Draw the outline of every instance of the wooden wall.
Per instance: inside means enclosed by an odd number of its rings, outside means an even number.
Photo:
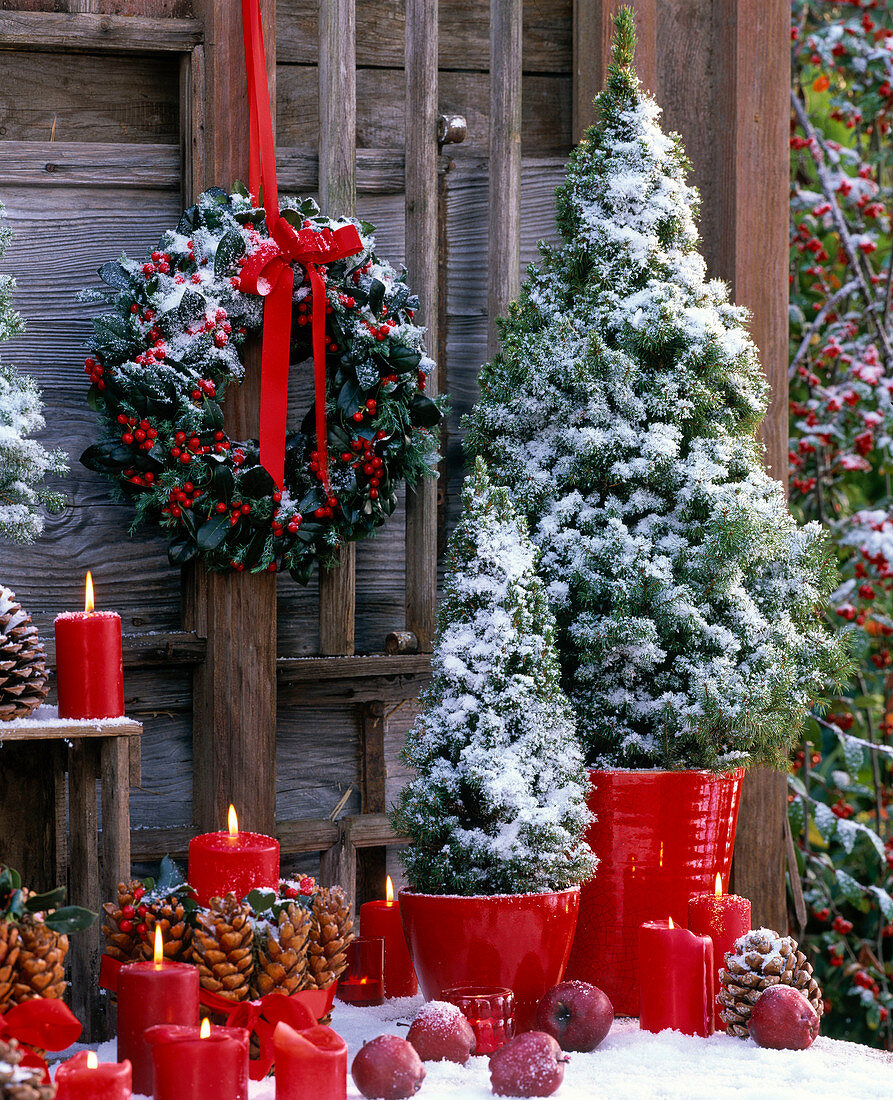
[[[145,533],[128,535],[130,511],[110,501],[107,481],[80,468],[76,458],[95,434],[95,419],[87,408],[82,345],[90,326],[74,294],[94,281],[97,266],[123,249],[138,254],[175,222],[181,205],[183,111],[178,57],[153,51],[149,40],[142,49],[65,52],[59,47],[0,49],[0,188],[16,237],[4,267],[19,279],[18,305],[28,320],[28,333],[0,350],[43,385],[50,424],[44,438],[67,449],[72,461],[67,511],[48,520],[46,538],[26,551],[0,546],[0,576],[28,605],[50,641],[53,615],[80,605],[84,570],[93,568],[100,605],[121,611],[126,633],[176,631],[181,626],[180,577],[167,565],[164,540]],[[783,472],[786,226],[784,109],[776,101],[785,81],[784,0],[634,0],[641,33],[640,69],[665,107],[665,122],[682,131],[704,199],[702,221],[711,273],[731,279],[738,298],[756,308],[755,331],[777,390],[769,437],[775,470]],[[440,109],[467,118],[468,138],[441,156],[441,267],[440,386],[452,396],[440,490],[442,527],[455,515],[462,465],[459,419],[475,400],[477,370],[487,350],[487,208],[489,5],[483,0],[439,0]],[[604,73],[614,0],[524,0],[523,11],[521,262],[534,258],[537,238],[553,236],[554,187]],[[398,264],[404,256],[403,144],[405,127],[403,58],[405,0],[357,0],[357,213],[378,226],[378,250]],[[332,694],[287,682],[280,686],[277,731],[278,819],[325,816],[352,785],[345,811],[358,811],[362,717],[349,688]],[[191,822],[191,654],[182,651],[172,666],[161,644],[149,660],[132,650],[126,677],[127,711],[145,722],[142,786],[131,800],[135,830]],[[317,0],[278,0],[276,7],[276,116],[282,189],[311,192],[315,189],[318,124]],[[375,540],[359,546],[357,556],[357,652],[381,653],[385,634],[403,625],[403,510]],[[66,10],[91,13],[99,36],[103,13],[188,19],[203,9],[185,0],[0,0],[0,31],[14,27],[15,12]],[[295,659],[318,652],[317,591],[280,578],[278,594],[279,656]],[[389,798],[400,779],[396,752],[415,708],[393,696],[388,744]],[[302,405],[310,398],[307,374],[296,370],[292,390]]]

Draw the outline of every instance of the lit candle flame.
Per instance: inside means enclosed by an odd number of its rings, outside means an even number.
[[[91,573],[89,570],[86,575],[85,596],[85,613],[92,613],[95,607],[93,582]]]
[[[230,804],[228,812],[228,828],[230,837],[237,837],[239,832],[238,819],[234,806]]]
[[[390,875],[388,875],[386,881],[386,900],[388,903],[392,903],[394,899],[394,893],[392,880]]]
[[[154,963],[156,969],[161,969],[164,959],[162,933],[160,924],[156,924],[155,929],[153,957]]]
[[[200,1027],[200,1038],[205,1039],[210,1038],[211,1030],[210,1020],[206,1017],[202,1019]]]
[[[97,1054],[93,1051],[89,1051],[87,1054],[87,1068],[92,1069],[98,1068],[99,1063]]]
[[[673,929],[675,926],[671,916],[668,919],[668,925],[670,929]]]
[[[715,886],[715,893],[716,897],[721,897],[723,894],[723,890],[721,874],[717,871]]]

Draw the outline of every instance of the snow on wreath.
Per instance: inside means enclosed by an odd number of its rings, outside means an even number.
[[[200,556],[211,570],[289,571],[299,583],[308,583],[314,560],[333,565],[340,543],[370,536],[396,508],[399,481],[415,484],[435,470],[442,400],[425,396],[425,379],[435,364],[425,354],[422,329],[412,322],[419,303],[400,274],[375,255],[371,224],[322,217],[313,200],[282,199],[280,216],[301,232],[329,236],[346,226],[356,226],[360,251],[317,268],[325,286],[325,416],[328,454],[319,455],[312,404],[298,427],[286,436],[284,479],[280,489],[261,463],[257,440],[232,440],[225,431],[221,404],[228,386],[243,379],[246,338],[261,331],[265,300],[242,287],[245,266],[271,245],[263,213],[238,183],[231,195],[216,187],[205,192],[142,263],[126,257],[102,265],[99,274],[109,289],[83,291],[81,300],[107,302],[114,310],[95,318],[85,369],[91,381],[90,404],[101,415],[101,437],[80,459],[88,468],[108,475],[136,509],[135,524],[158,524],[170,534],[169,558],[178,566]],[[307,267],[295,262],[289,362],[302,362],[311,354],[313,292]]]

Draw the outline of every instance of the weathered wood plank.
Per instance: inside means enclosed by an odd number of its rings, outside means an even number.
[[[410,125],[406,127],[406,226],[407,268],[412,285],[419,296],[422,308],[417,322],[427,327],[427,345],[433,357],[438,351],[438,250],[437,110],[438,0],[407,0],[405,44],[406,100]],[[435,479],[426,479],[406,495],[406,571],[405,592],[406,630],[415,633],[420,649],[430,651],[434,635],[437,577],[437,500]],[[439,391],[436,369],[429,374],[425,387],[430,396]]]
[[[425,676],[430,674],[431,661],[430,656],[423,654],[408,654],[396,656],[375,655],[310,659],[304,658],[280,658],[277,664],[280,683],[284,685],[310,684],[314,682],[354,679],[363,680],[380,677],[413,676]]]
[[[5,140],[0,143],[0,187],[27,186],[67,187],[79,185],[95,188],[180,190],[180,155],[176,147],[170,144],[162,144],[25,141]]]
[[[148,51],[181,53],[190,50],[202,40],[202,24],[195,19],[173,18],[154,18],[143,15],[122,16],[110,14],[95,14],[40,11],[1,11],[0,16],[0,49],[51,50],[62,52],[93,52],[104,50],[144,54]]]
[[[520,184],[521,170],[522,0],[491,0],[490,12],[489,222],[488,229],[488,258],[489,262],[488,311],[490,330],[488,349],[492,356],[498,346],[496,320],[520,291]]]
[[[130,745],[128,739],[123,737],[112,737],[103,742],[100,747],[100,766],[102,829],[101,835],[102,855],[101,869],[102,897],[108,899],[115,897],[116,884],[120,881],[126,881],[130,873],[130,824],[129,801],[130,773]]]
[[[73,724],[69,721],[48,719],[35,721],[25,720],[20,723],[3,723],[0,727],[0,742],[61,741],[80,739],[90,740],[111,738],[124,740],[133,737],[139,737],[142,732],[141,724],[133,721],[82,723]]]
[[[100,878],[97,838],[97,785],[98,763],[97,746],[85,739],[73,743],[69,751],[69,901],[98,913],[103,899]],[[86,1041],[100,1037],[102,1030],[102,1000],[95,977],[98,972],[101,932],[98,920],[92,927],[81,931],[71,938],[69,951],[71,960],[71,1008],[84,1024]]]
[[[488,66],[488,7],[479,0],[441,0],[439,14],[439,66],[441,70],[486,70]],[[524,0],[525,67],[529,72],[569,73],[571,68],[571,0]],[[406,22],[404,4],[393,0],[363,0],[358,12],[357,62],[360,67],[403,68],[403,48]],[[279,0],[277,10],[279,23],[277,56],[280,63],[317,64],[316,48],[318,0]]]

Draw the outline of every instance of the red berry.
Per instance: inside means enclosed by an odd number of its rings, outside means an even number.
[[[133,921],[129,919],[125,919],[119,922],[119,929],[123,932],[127,934],[131,933],[133,929]]]
[[[369,492],[370,499],[374,500],[378,499],[379,494],[377,489],[373,488]]]
[[[136,926],[136,930],[138,934],[142,937],[146,936],[148,931],[146,923],[141,923]]]
[[[290,899],[294,899],[298,897],[298,890],[293,887],[288,887],[285,892],[285,896]]]
[[[127,445],[131,445],[134,441],[134,436],[130,432],[122,434],[122,441]]]
[[[364,413],[361,411],[356,411],[352,416],[353,421],[359,423],[364,419]]]
[[[221,514],[227,512],[227,507],[225,503],[219,502],[216,506],[216,512]]]

